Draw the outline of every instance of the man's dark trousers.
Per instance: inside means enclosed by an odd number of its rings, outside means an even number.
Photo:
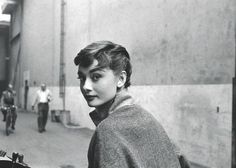
[[[6,117],[7,111],[3,109],[2,108],[3,120],[4,121],[6,121]]]
[[[41,132],[45,131],[45,128],[47,121],[49,108],[49,104],[47,103],[39,103],[38,106],[38,128],[39,132]]]

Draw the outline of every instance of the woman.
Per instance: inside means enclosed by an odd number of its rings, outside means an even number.
[[[80,51],[74,60],[75,65],[78,65],[78,77],[80,80],[80,89],[87,102],[90,107],[95,107],[94,111],[90,113],[90,116],[96,126],[95,132],[91,140],[88,153],[89,168],[172,168],[176,168],[180,167],[177,156],[174,151],[173,146],[164,130],[154,117],[141,107],[133,103],[132,97],[128,94],[127,89],[130,85],[130,79],[132,71],[129,55],[125,48],[120,45],[107,41],[99,41],[89,45]]]

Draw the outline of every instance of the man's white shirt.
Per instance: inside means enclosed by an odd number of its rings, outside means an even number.
[[[44,90],[46,91],[38,90],[37,93],[37,98],[36,98],[38,103],[49,103],[47,102],[51,101],[52,98],[51,93],[49,89]]]

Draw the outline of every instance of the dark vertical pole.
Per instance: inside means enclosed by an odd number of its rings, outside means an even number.
[[[232,106],[232,151],[231,164],[231,168],[236,168],[236,77],[235,79],[236,71],[236,24],[235,26],[235,32],[234,36],[235,40],[235,69],[233,81],[233,93],[232,97],[233,95]]]
[[[63,112],[65,109],[65,84],[66,80],[65,75],[65,65],[64,50],[65,30],[64,26],[65,27],[64,23],[65,15],[64,17],[65,7],[65,1],[63,0],[61,0],[61,26],[60,43],[60,78],[59,76],[60,83],[59,81],[60,89],[60,96],[63,100]]]
[[[9,71],[10,67],[9,69],[10,63],[10,24],[7,29],[6,41],[6,45],[5,45],[7,50],[6,51],[5,66],[5,75],[4,90],[7,86],[7,84],[9,80],[10,69]]]
[[[236,168],[236,153],[235,155],[236,149],[236,140],[235,142],[236,138],[236,80],[234,76],[233,81],[233,98],[232,105],[233,103],[232,112],[232,153],[231,164],[231,168]]]

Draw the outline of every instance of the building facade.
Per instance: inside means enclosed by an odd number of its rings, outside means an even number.
[[[8,47],[9,29],[9,23],[5,21],[0,21],[0,96],[1,98],[1,94],[5,87],[6,87],[8,79],[7,78],[8,71],[7,67],[8,63]]]
[[[88,114],[91,109],[87,105],[81,94],[77,77],[77,68],[73,63],[73,59],[80,50],[91,42],[101,40],[109,40],[124,45],[130,54],[133,67],[132,85],[130,91],[134,96],[137,103],[139,103],[152,113],[162,124],[170,136],[181,148],[191,161],[210,167],[229,168],[231,163],[231,146],[232,80],[234,76],[235,56],[234,0],[214,1],[176,0],[178,1],[152,0],[145,1],[137,0],[95,0],[63,0],[59,1],[53,0],[16,0],[5,3],[2,12],[11,14],[9,53],[10,60],[9,81],[13,83],[18,93],[18,105],[23,106],[24,83],[27,79],[30,86],[28,108],[30,108],[35,92],[44,81],[53,92],[53,100],[51,104],[51,109],[61,109],[70,110],[71,123],[94,129]]]

